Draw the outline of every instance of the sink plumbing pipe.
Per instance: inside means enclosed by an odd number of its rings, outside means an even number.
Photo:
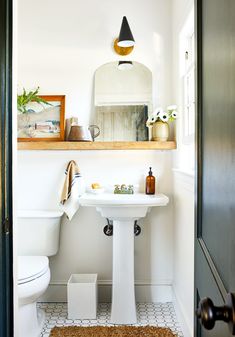
[[[106,236],[112,236],[113,234],[113,221],[107,218],[106,219],[108,224],[104,227],[103,231]],[[135,236],[136,236],[140,235],[141,231],[141,227],[138,225],[138,221],[136,220],[135,219],[134,226],[134,232]]]

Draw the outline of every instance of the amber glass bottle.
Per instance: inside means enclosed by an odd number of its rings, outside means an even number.
[[[149,175],[146,178],[146,194],[150,195],[154,195],[155,193],[155,178],[152,173],[152,168],[150,167]]]

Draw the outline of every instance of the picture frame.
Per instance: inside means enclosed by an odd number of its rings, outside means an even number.
[[[27,104],[27,113],[22,114],[18,114],[18,123],[17,127],[18,139],[19,142],[51,141],[64,141],[65,125],[65,95],[40,95],[38,96],[49,104],[42,103],[38,103],[33,101]]]

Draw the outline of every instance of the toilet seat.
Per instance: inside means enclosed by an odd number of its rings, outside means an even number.
[[[18,285],[30,282],[40,277],[46,273],[48,271],[49,267],[49,261],[47,257],[45,256],[18,256]]]

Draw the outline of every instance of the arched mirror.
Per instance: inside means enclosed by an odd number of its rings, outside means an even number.
[[[152,73],[146,66],[137,62],[122,61],[118,62],[111,62],[103,65],[96,70],[95,77],[95,114],[94,123],[100,127],[100,134],[95,141],[143,141],[148,140],[148,130],[146,126],[146,121],[148,117],[148,113],[152,111]]]

